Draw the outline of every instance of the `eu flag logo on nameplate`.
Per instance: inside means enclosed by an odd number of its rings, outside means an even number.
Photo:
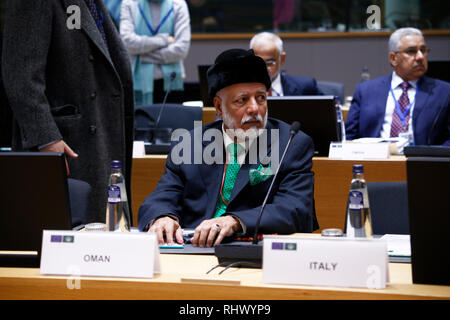
[[[298,250],[297,249],[297,244],[295,243],[285,243],[285,250],[294,251]]]
[[[64,236],[63,238],[63,242],[66,243],[73,243],[74,241],[74,236]]]

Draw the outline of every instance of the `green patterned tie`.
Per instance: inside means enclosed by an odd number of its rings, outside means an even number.
[[[236,143],[232,143],[227,146],[227,149],[230,154],[230,161],[226,168],[225,179],[223,186],[220,191],[219,197],[217,203],[214,218],[219,217],[226,212],[226,210],[237,176],[240,169],[240,166],[237,159],[239,154],[243,152],[244,148],[240,145]]]

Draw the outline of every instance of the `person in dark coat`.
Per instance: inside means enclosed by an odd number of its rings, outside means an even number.
[[[3,84],[1,68],[2,36],[2,31],[0,28],[0,147],[8,148],[11,147],[12,131],[12,112],[6,97]]]
[[[127,180],[128,197],[130,201],[130,186],[133,136],[134,104],[132,77],[128,55],[121,42],[120,37],[102,0],[8,0],[6,8],[2,68],[5,90],[14,115],[13,150],[62,152],[66,154],[69,177],[88,182],[92,187],[89,215],[91,221],[104,221],[107,198],[107,188],[111,160],[120,160]]]

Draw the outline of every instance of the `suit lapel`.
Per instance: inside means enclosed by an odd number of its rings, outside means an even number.
[[[225,166],[222,164],[215,164],[211,165],[198,165],[199,173],[203,181],[208,198],[207,213],[213,215],[215,211],[223,176]],[[249,153],[247,153],[245,162],[240,169],[231,195],[229,201],[229,205],[249,182],[249,173],[250,169],[255,169],[262,163],[258,153],[257,162],[253,164],[249,164]],[[268,121],[267,126],[267,156],[270,157],[271,153],[271,132],[272,126]],[[214,146],[217,148],[222,148],[225,162],[225,152],[223,144],[221,140],[222,145]],[[214,128],[221,130],[221,122],[220,120]],[[203,141],[203,150],[211,142],[207,141]],[[253,142],[255,143],[259,143],[259,138]],[[212,128],[213,127],[209,127],[205,129]]]
[[[229,201],[230,204],[250,181],[249,176],[249,171],[252,169],[256,169],[261,164],[261,160],[259,156],[259,151],[258,154],[257,161],[253,164],[249,163],[249,153],[248,151],[245,160],[240,169],[231,195]],[[270,156],[271,152],[271,130],[272,126],[267,121],[267,156]],[[259,139],[262,137],[258,137],[253,143],[259,143]]]
[[[199,171],[199,174],[204,184],[208,199],[207,209],[206,213],[213,216],[215,211],[218,197],[221,185],[224,168],[224,163],[220,164],[215,164],[207,165],[209,164],[196,165]],[[224,157],[225,157],[225,153],[223,143],[223,141],[216,142],[202,141],[203,146],[202,151],[203,152],[205,147],[211,143],[217,144],[214,147],[215,149],[222,148]],[[221,120],[216,125],[212,127],[208,126],[205,130],[212,128],[216,129],[221,130]]]
[[[375,106],[376,110],[376,118],[377,120],[376,131],[378,135],[380,134],[383,124],[385,116],[386,110],[387,100],[390,93],[390,88],[392,77],[393,76],[388,76],[390,77],[386,77],[382,80],[381,85],[379,89],[380,90],[378,95],[379,99],[375,100],[377,101]]]
[[[426,77],[422,77],[417,83],[418,87],[418,90],[415,103],[414,102],[413,117],[413,128],[415,128],[417,124],[418,119],[421,113],[425,108],[427,101],[431,94],[432,89],[433,89]],[[431,111],[430,114],[432,114]]]
[[[280,74],[280,78],[282,87],[283,89],[283,93],[285,96],[296,95],[297,95],[297,88],[292,86],[291,85],[286,79],[286,77],[282,74]]]
[[[81,18],[81,28],[86,34],[93,42],[112,65],[113,65],[111,58],[109,54],[107,46],[103,40],[103,39],[93,17],[92,16],[84,0],[64,0],[65,2],[66,8],[71,5],[75,5],[80,8]],[[104,23],[109,19],[109,15],[102,1],[98,2],[98,6],[103,16],[103,21]]]

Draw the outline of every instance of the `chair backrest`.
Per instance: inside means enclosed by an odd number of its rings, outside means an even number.
[[[160,121],[157,128],[170,128],[174,130],[181,128],[189,130],[194,129],[194,121],[202,121],[202,108],[198,107],[183,106],[182,104],[166,104],[161,114]],[[152,104],[154,105],[140,106],[135,108],[135,140],[140,140],[140,137],[144,136],[149,129],[154,127],[158,117],[162,104]]]
[[[396,181],[394,182],[368,182],[367,184],[370,208],[373,233],[378,235],[391,234],[409,234],[408,202],[407,181]],[[347,222],[347,216],[345,220]]]
[[[72,227],[76,227],[80,225],[87,224],[89,220],[88,216],[88,212],[91,190],[91,186],[87,182],[70,178],[67,178],[70,203],[72,223]]]
[[[320,90],[326,95],[331,95],[336,96],[338,97],[341,104],[345,103],[344,98],[344,84],[339,82],[321,81],[317,81],[317,85]]]

